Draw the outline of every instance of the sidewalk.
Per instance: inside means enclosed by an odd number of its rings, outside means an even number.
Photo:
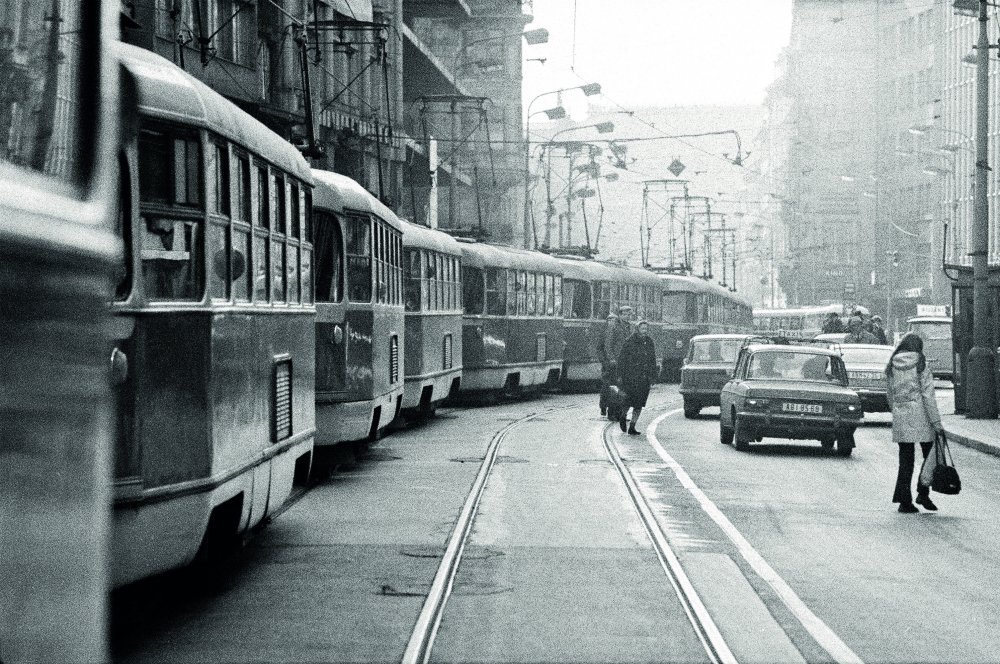
[[[942,387],[942,383],[937,382],[936,389],[938,405],[944,427],[950,441],[991,455],[1000,456],[1000,420],[985,420],[968,419],[963,415],[954,415],[954,394],[952,389]]]

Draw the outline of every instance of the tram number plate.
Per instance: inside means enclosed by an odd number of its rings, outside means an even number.
[[[782,410],[786,412],[809,413],[822,413],[822,405],[818,404],[790,403],[782,403]]]

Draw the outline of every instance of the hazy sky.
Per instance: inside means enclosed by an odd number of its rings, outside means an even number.
[[[765,88],[775,77],[774,63],[789,37],[792,0],[566,0],[533,0],[534,22],[525,29],[544,27],[550,31],[550,43],[525,47],[525,58],[546,57],[545,65],[529,61],[524,64],[524,96],[526,103],[539,93],[591,81],[601,82],[605,95],[625,106],[664,106],[698,104],[741,104],[762,102]],[[574,58],[574,7],[576,16],[575,63]],[[542,100],[534,108],[543,108]]]

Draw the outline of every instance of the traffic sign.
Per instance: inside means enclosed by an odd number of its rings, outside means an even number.
[[[686,167],[679,159],[675,158],[668,167],[668,169],[675,177],[679,177],[680,174],[684,171]]]

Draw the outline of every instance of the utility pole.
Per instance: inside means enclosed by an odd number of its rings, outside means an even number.
[[[573,180],[575,161],[575,150],[570,152],[568,162],[569,166],[568,170],[567,200],[566,225],[566,247],[572,247],[573,201],[574,197],[573,184]]]
[[[457,168],[457,157],[459,141],[458,132],[458,119],[457,100],[452,98],[450,106],[450,144],[451,151],[450,160],[449,194],[449,210],[448,214],[449,224],[449,228],[456,228],[457,180],[458,171]]]
[[[979,32],[977,48],[976,119],[976,167],[972,258],[973,268],[973,347],[969,350],[966,383],[966,417],[974,419],[994,419],[998,415],[995,389],[995,353],[991,345],[989,322],[988,251],[989,217],[988,202],[988,147],[989,131],[988,120],[989,98],[989,54],[987,0],[979,0]]]

